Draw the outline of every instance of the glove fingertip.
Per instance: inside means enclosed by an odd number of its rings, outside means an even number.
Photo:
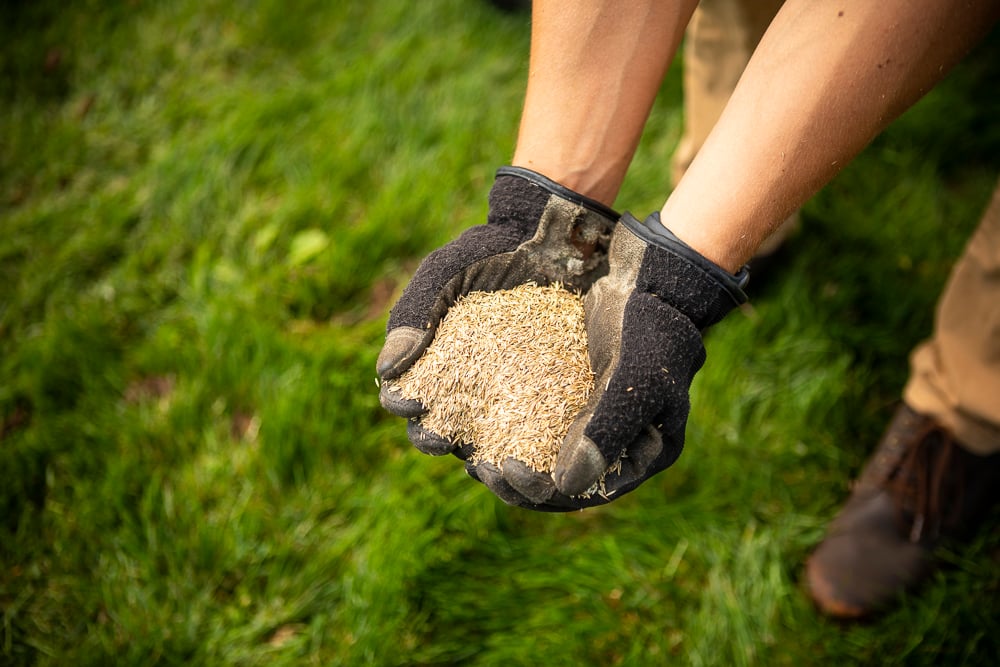
[[[568,496],[576,496],[584,493],[599,481],[601,477],[608,468],[609,464],[596,444],[584,435],[577,439],[564,441],[557,458],[553,476],[556,488],[562,493]]]
[[[421,401],[417,399],[412,399],[404,397],[398,387],[392,385],[387,381],[381,383],[379,394],[379,401],[383,408],[394,415],[405,418],[414,418],[423,415],[427,410]]]
[[[376,363],[376,371],[383,380],[394,379],[403,374],[419,357],[429,344],[432,334],[431,330],[422,330],[414,327],[400,326],[388,332],[385,342],[378,356]]]
[[[540,504],[547,502],[556,493],[556,487],[551,476],[536,471],[523,462],[513,458],[507,458],[502,467],[503,476],[514,489],[533,503]]]
[[[501,469],[489,462],[479,462],[476,469],[479,480],[487,486],[493,494],[505,503],[512,506],[531,506],[526,498],[510,485],[504,477]]]
[[[456,444],[423,427],[417,420],[412,419],[407,422],[407,436],[411,443],[421,452],[433,456],[440,456],[454,452],[457,447]]]

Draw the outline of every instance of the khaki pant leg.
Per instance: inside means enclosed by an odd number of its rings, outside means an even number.
[[[674,156],[672,173],[675,184],[679,181],[718,119],[759,41],[784,0],[702,0],[696,9],[687,29],[684,46],[684,71],[683,75],[685,128],[679,147]]]
[[[782,4],[784,0],[701,0],[692,17],[685,35],[683,84],[684,90],[684,132],[672,161],[671,175],[674,186],[679,182],[719,118],[761,37]],[[758,249],[758,255],[766,255],[773,251],[798,225],[798,214],[790,217],[781,230],[776,233]]]
[[[918,346],[911,355],[911,374],[903,395],[904,401],[913,409],[936,419],[972,452],[981,455],[1000,452],[1000,181],[987,210],[952,272],[938,302],[932,338]]]

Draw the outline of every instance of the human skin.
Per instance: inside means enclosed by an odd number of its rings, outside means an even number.
[[[723,268],[735,273],[774,229],[836,175],[874,136],[938,82],[1000,19],[1000,2],[981,0],[885,0],[876,4],[865,0],[788,0],[768,28],[712,133],[661,209],[661,221],[683,241]],[[531,168],[582,193],[611,204],[621,186],[660,83],[677,47],[694,6],[693,2],[536,0],[533,4],[532,51],[527,92],[513,165]]]
[[[516,150],[511,164],[535,170],[576,191],[609,205],[613,204],[632,159],[662,79],[679,45],[697,0],[617,2],[613,0],[536,0],[532,5],[532,33],[528,81]]]

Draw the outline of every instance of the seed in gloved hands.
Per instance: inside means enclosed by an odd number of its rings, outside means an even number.
[[[521,461],[539,473],[551,473],[561,442],[593,389],[594,379],[588,355],[582,298],[556,285],[545,287],[531,283],[500,291],[468,293],[452,306],[441,322],[431,345],[406,373],[393,382],[390,391],[401,391],[404,397],[420,400],[428,411],[419,418],[423,427],[452,441],[474,445],[472,463],[489,462],[499,467],[509,456]]]

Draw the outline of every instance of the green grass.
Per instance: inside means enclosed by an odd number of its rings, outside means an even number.
[[[805,227],[777,275],[755,287],[753,311],[732,316],[709,334],[709,363],[695,382],[687,451],[673,468],[609,507],[570,515],[544,515],[508,508],[463,474],[457,460],[422,457],[406,442],[403,424],[378,406],[373,370],[388,306],[422,256],[483,216],[493,170],[510,159],[525,80],[528,18],[500,13],[482,1],[357,3],[92,2],[65,7],[53,2],[5,4],[0,11],[0,607],[0,663],[18,665],[308,665],[989,664],[1000,652],[998,531],[948,555],[949,567],[897,609],[871,625],[845,628],[818,617],[800,588],[801,566],[885,423],[906,376],[906,354],[929,331],[935,296],[989,195],[1000,163],[999,41],[994,37],[804,208]],[[667,80],[619,204],[640,213],[658,206],[681,126],[679,68]]]

